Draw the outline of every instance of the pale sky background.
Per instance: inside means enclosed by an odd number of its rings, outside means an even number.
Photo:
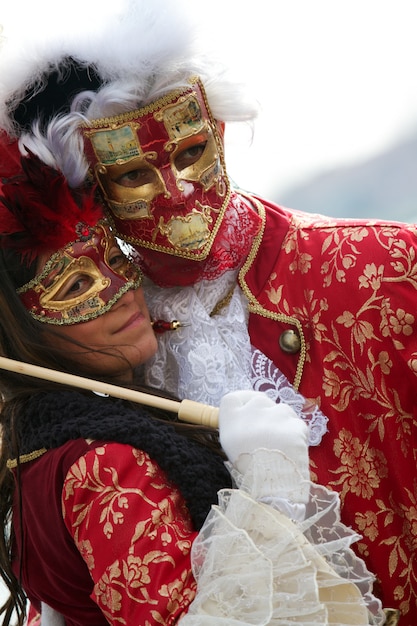
[[[249,147],[247,138],[238,140],[234,131],[226,152],[229,173],[244,188],[268,196],[272,190],[280,191],[321,171],[342,164],[350,164],[367,158],[392,145],[400,137],[417,131],[417,2],[413,0],[212,0],[204,3],[207,19],[213,22],[213,33],[229,64],[243,72],[254,89],[263,109],[256,123],[253,145]]]

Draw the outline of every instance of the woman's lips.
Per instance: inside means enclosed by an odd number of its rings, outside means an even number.
[[[135,313],[126,321],[126,323],[115,332],[118,333],[128,330],[137,326],[141,324],[145,318],[143,314],[139,311]]]

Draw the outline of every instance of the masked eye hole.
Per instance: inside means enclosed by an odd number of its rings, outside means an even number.
[[[77,297],[81,296],[89,290],[92,285],[94,281],[93,277],[87,274],[78,274],[65,284],[56,295],[55,299],[61,301],[70,300]]]
[[[204,152],[205,148],[207,144],[207,141],[204,141],[197,144],[192,145],[183,150],[176,155],[174,162],[178,172],[191,166],[199,160]]]
[[[118,185],[125,187],[130,187],[132,188],[137,187],[151,183],[154,181],[154,173],[151,169],[145,168],[137,168],[127,172],[116,178],[115,181]]]
[[[116,271],[125,267],[128,261],[126,255],[115,245],[110,251],[108,257],[108,263],[112,270]]]

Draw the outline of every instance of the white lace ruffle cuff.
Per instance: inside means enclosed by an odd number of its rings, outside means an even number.
[[[298,624],[305,626],[382,626],[384,619],[380,602],[372,594],[373,577],[366,568],[364,562],[354,554],[350,546],[360,537],[340,522],[339,501],[338,494],[310,482],[310,496],[300,521],[294,521],[273,506],[257,501],[256,493],[267,466],[271,472],[281,453],[277,451],[257,450],[244,477],[233,474],[240,488],[219,492],[219,505],[213,508],[193,546],[192,557],[194,574],[198,583],[198,592],[186,616],[181,619],[181,626],[265,625],[272,624],[287,626]],[[279,474],[275,474],[277,480],[276,503],[282,509]],[[287,492],[289,509],[298,502]],[[270,503],[275,501],[272,493]]]

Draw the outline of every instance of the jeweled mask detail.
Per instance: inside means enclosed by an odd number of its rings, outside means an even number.
[[[87,155],[93,173],[99,184],[106,203],[110,221],[119,236],[136,247],[164,252],[177,256],[199,260],[205,259],[209,253],[230,198],[230,186],[225,170],[222,141],[218,127],[210,112],[202,85],[196,79],[188,88],[174,91],[144,108],[122,115],[93,121],[90,127],[83,129]]]
[[[80,237],[52,255],[41,272],[28,283],[22,286],[17,292],[24,305],[35,319],[49,324],[66,325],[89,321],[108,311],[126,291],[140,287],[142,280],[142,273],[123,253],[109,227],[102,223],[94,227],[86,227],[80,223]]]

